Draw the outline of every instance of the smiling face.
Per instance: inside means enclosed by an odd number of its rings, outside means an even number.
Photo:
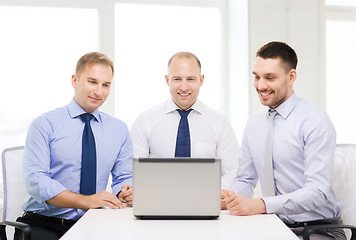
[[[199,93],[200,88],[203,83],[204,79],[204,75],[200,75],[200,68],[196,60],[192,57],[177,57],[172,60],[168,69],[168,75],[165,76],[167,85],[169,86],[171,96],[174,102],[180,109],[185,110],[189,109],[196,101]]]
[[[79,76],[75,75],[72,76],[72,84],[75,89],[75,94],[74,99],[79,106],[88,113],[92,112],[101,106],[105,101],[110,91],[111,83],[113,76],[112,68],[108,65],[102,64],[87,64],[84,69]]]
[[[280,58],[269,58],[265,59],[261,57],[257,57],[255,63],[253,73],[255,77],[254,80],[254,85],[259,97],[262,104],[271,108],[276,108],[286,100],[293,94],[293,84],[296,78],[296,73],[295,69],[287,70],[286,66],[282,62]]]

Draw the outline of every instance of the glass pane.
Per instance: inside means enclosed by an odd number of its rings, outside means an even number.
[[[342,6],[352,6],[356,7],[356,0],[325,0],[325,4],[327,5]]]
[[[352,73],[356,65],[356,59],[354,55],[356,48],[355,44],[356,40],[356,22],[352,21],[326,21],[326,59],[327,93],[327,111],[333,122],[337,131],[337,143],[356,143],[356,115],[354,94],[354,90],[356,87],[356,75]]]
[[[116,51],[115,55],[116,63],[115,108],[116,116],[125,121],[130,126],[139,113],[164,101],[170,97],[168,88],[164,77],[167,72],[167,62],[174,53],[181,51],[189,51],[197,55],[202,64],[202,72],[205,76],[205,82],[201,88],[199,98],[214,109],[219,110],[219,77],[220,30],[219,25],[220,13],[219,8],[150,5],[140,4],[115,4],[115,35]]]
[[[0,150],[6,147],[24,144],[28,126],[37,115],[69,103],[74,94],[70,76],[74,73],[76,61],[86,52],[98,50],[97,23],[97,11],[92,9],[79,9],[32,7],[2,7],[0,9],[0,26],[1,32],[0,45],[1,59],[0,57],[1,75],[0,81],[3,99],[0,110]]]

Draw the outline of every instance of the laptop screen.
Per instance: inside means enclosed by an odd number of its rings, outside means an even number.
[[[220,159],[204,158],[142,158],[138,159],[133,159],[133,211],[135,216],[145,218],[215,218],[219,216],[220,212],[220,194],[221,188]]]

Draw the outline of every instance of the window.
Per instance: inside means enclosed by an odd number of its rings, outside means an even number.
[[[356,8],[356,1],[354,0],[325,0],[326,5],[342,6],[355,6]]]
[[[86,52],[98,50],[97,11],[93,9],[67,8],[35,7],[0,6],[0,26],[1,32],[0,45],[1,59],[0,57],[1,75],[2,102],[0,110],[0,151],[9,146],[24,145],[28,126],[36,116],[52,109],[68,104],[74,95],[74,91],[71,85],[71,76],[75,70],[76,61]]]
[[[333,122],[337,132],[337,143],[356,143],[356,115],[354,95],[354,90],[356,86],[356,75],[352,72],[356,65],[356,58],[353,56],[356,51],[356,13],[349,9],[346,11],[342,11],[339,9],[335,12],[333,8],[328,8],[326,26],[326,75],[327,87],[326,91],[327,97],[327,111],[330,117]]]
[[[189,51],[195,54],[200,59],[202,66],[202,73],[206,76],[198,98],[214,109],[219,110],[220,85],[220,63],[219,58],[220,50],[220,13],[219,8],[158,5],[132,4],[120,4],[115,4],[115,36],[116,48],[115,57],[116,61],[115,104],[116,116],[124,121],[130,126],[139,113],[164,101],[170,97],[168,88],[164,77],[167,72],[167,62],[174,53],[181,51]]]

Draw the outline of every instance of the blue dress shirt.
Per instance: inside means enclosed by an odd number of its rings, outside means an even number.
[[[289,221],[309,221],[317,219],[336,217],[340,216],[340,206],[332,189],[332,182],[333,158],[336,142],[336,135],[335,130],[327,114],[304,100],[299,98],[294,94],[276,108],[277,114],[275,118],[275,128],[273,148],[273,168],[276,191],[276,197],[264,197],[267,213],[276,213],[281,219]],[[237,175],[231,187],[232,191],[251,197],[258,178],[264,179],[264,158],[266,140],[268,128],[267,109],[250,116],[245,131],[240,153],[240,163]],[[264,181],[261,181],[262,193],[265,189]]]
[[[68,106],[56,109],[42,115],[35,119],[29,128],[25,148],[23,165],[26,187],[31,197],[23,206],[24,211],[36,212],[48,216],[52,216],[60,218],[78,220],[86,211],[82,209],[76,209],[60,208],[46,203],[46,201],[66,190],[79,193],[80,189],[82,139],[83,129],[85,124],[79,116],[85,112],[73,99]],[[127,127],[123,122],[104,113],[95,110],[92,114],[95,116],[91,121],[91,127],[95,138],[97,157],[97,180],[96,191],[97,193],[106,189],[110,172],[112,175],[112,188],[115,195],[120,191],[123,184],[127,184],[132,185],[132,162],[133,150],[131,141]]]

